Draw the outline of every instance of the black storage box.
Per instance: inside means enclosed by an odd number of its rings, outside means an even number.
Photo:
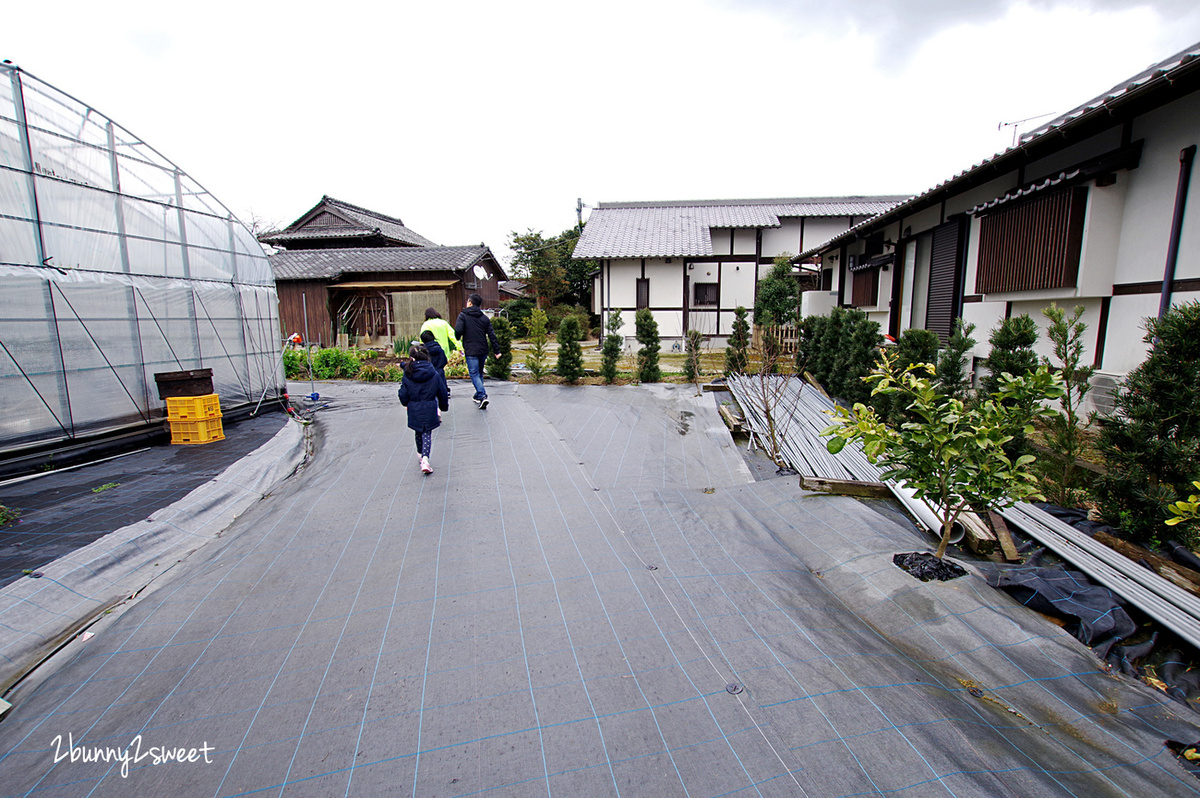
[[[212,369],[198,369],[182,371],[157,373],[153,375],[157,386],[159,398],[163,400],[174,397],[205,396],[213,393]]]

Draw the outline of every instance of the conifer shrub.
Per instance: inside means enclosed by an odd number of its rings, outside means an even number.
[[[556,372],[565,382],[573,384],[585,376],[581,343],[581,333],[578,317],[569,314],[560,321],[557,333],[558,352]]]
[[[955,320],[954,330],[940,356],[937,362],[936,371],[939,392],[949,397],[966,401],[970,390],[970,378],[967,371],[969,352],[977,343],[973,336],[975,325],[960,318]]]
[[[743,374],[747,371],[748,355],[750,344],[750,331],[747,308],[739,305],[735,310],[735,317],[731,333],[728,339],[725,354],[724,374],[727,376],[731,374]]]
[[[1200,479],[1200,367],[1200,303],[1192,302],[1171,308],[1163,317],[1146,319],[1144,340],[1152,346],[1145,361],[1130,373],[1115,396],[1115,411],[1104,419],[1098,445],[1106,461],[1107,473],[1100,479],[1097,492],[1101,513],[1108,522],[1124,530],[1133,539],[1152,544],[1159,540],[1169,515],[1168,505],[1187,499],[1194,491],[1193,480]],[[1195,548],[1200,542],[1194,530],[1184,542]]]
[[[499,380],[508,380],[511,376],[513,328],[509,320],[502,316],[498,316],[491,322],[499,345],[500,358],[491,357],[486,360],[485,372],[492,378]]]
[[[703,336],[699,330],[689,329],[686,334],[685,343],[684,376],[690,382],[698,382],[701,375],[701,365],[700,360],[703,344]]]
[[[624,344],[624,339],[620,332],[623,323],[620,311],[615,309],[610,315],[606,326],[607,330],[602,349],[600,373],[606,383],[610,384],[614,382],[618,372],[617,368]]]
[[[989,340],[991,350],[984,364],[989,372],[981,378],[980,386],[983,393],[990,394],[998,391],[1000,383],[1000,375],[1004,373],[1019,377],[1037,368],[1039,361],[1033,347],[1038,339],[1037,325],[1027,313],[1005,319],[990,333]]]
[[[1083,305],[1076,306],[1069,318],[1064,310],[1053,304],[1042,312],[1049,322],[1045,333],[1053,345],[1054,359],[1057,363],[1047,360],[1059,373],[1063,381],[1064,393],[1060,400],[1061,412],[1046,418],[1046,444],[1057,456],[1039,458],[1039,466],[1043,474],[1048,500],[1062,506],[1072,506],[1084,497],[1086,480],[1083,471],[1076,466],[1076,462],[1083,453],[1085,446],[1083,427],[1090,419],[1080,416],[1080,409],[1091,388],[1090,380],[1095,370],[1091,365],[1081,365],[1084,349],[1084,335],[1088,327],[1080,320],[1084,312]]]
[[[661,370],[659,364],[660,338],[657,323],[648,307],[637,310],[635,317],[635,336],[640,345],[637,355],[637,375],[640,382],[652,383],[661,381]]]
[[[526,355],[525,364],[537,383],[547,374],[548,368],[546,361],[546,347],[548,339],[547,330],[547,320],[545,312],[538,307],[531,311],[529,322],[529,348]]]

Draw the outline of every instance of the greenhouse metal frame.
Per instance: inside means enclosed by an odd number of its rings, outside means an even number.
[[[0,63],[0,458],[35,447],[51,447],[126,429],[160,424],[165,413],[154,376],[160,373],[212,368],[214,389],[225,409],[281,395],[286,388],[281,367],[277,296],[268,259],[252,233],[190,176],[136,136],[92,108],[13,65]]]

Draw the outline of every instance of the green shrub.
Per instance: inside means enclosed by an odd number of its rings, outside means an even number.
[[[615,309],[610,315],[607,324],[608,333],[605,337],[602,349],[600,374],[608,384],[613,383],[618,373],[617,368],[624,344],[624,338],[619,332],[623,324],[620,311]]]
[[[585,374],[583,363],[582,348],[580,343],[581,333],[577,317],[568,315],[560,322],[557,334],[558,350],[556,372],[568,383],[574,383],[579,381]]]
[[[657,323],[648,307],[637,310],[635,317],[635,324],[636,338],[641,345],[637,354],[637,375],[640,382],[654,383],[661,381],[662,374],[659,363],[660,340]]]
[[[1091,387],[1090,379],[1095,369],[1081,364],[1084,348],[1083,338],[1088,326],[1080,321],[1085,307],[1076,306],[1071,317],[1067,317],[1064,310],[1053,304],[1042,312],[1049,321],[1047,336],[1052,343],[1058,371],[1064,383],[1064,394],[1060,400],[1061,412],[1047,418],[1046,445],[1059,456],[1040,458],[1038,463],[1045,475],[1047,500],[1063,506],[1072,506],[1083,497],[1085,484],[1083,473],[1076,466],[1076,462],[1083,452],[1085,445],[1082,427],[1089,419],[1082,418],[1079,413],[1081,406]]]
[[[380,382],[386,380],[386,374],[385,370],[373,364],[365,364],[359,369],[356,376],[358,380],[368,382]]]
[[[895,369],[901,373],[914,364],[933,364],[937,361],[939,340],[936,334],[928,330],[916,328],[910,328],[901,334],[892,353]],[[909,398],[903,393],[880,393],[873,396],[871,403],[880,417],[890,424],[895,425],[914,419],[910,418],[905,403]]]
[[[724,374],[727,376],[731,374],[744,374],[747,370],[749,346],[751,342],[747,308],[739,305],[735,310],[735,317],[731,333],[728,339],[725,354]]]
[[[1033,348],[1038,338],[1037,327],[1033,319],[1027,313],[1005,319],[990,333],[989,340],[992,348],[984,364],[989,373],[981,378],[980,385],[982,391],[987,394],[995,393],[999,387],[1001,374],[1007,373],[1015,377],[1019,377],[1037,368],[1038,358]]]
[[[391,382],[401,382],[403,375],[403,369],[399,366],[395,364],[389,364],[384,371],[385,374],[384,381]]]
[[[361,362],[352,352],[334,349],[320,349],[313,357],[313,374],[316,379],[324,380],[342,378],[351,378],[356,376],[361,366]]]
[[[1193,491],[1192,481],[1200,478],[1200,355],[1200,303],[1192,302],[1171,308],[1161,319],[1146,319],[1144,340],[1152,345],[1146,360],[1129,374],[1116,395],[1114,412],[1104,419],[1098,445],[1106,461],[1107,472],[1098,483],[1098,500],[1105,519],[1137,540],[1153,544],[1159,539],[1168,516],[1168,506],[1187,498]],[[1200,543],[1194,534],[1186,543],[1194,547]]]
[[[811,332],[805,330],[806,341],[802,342],[798,356],[806,358],[809,371],[830,395],[851,402],[870,402],[870,389],[863,380],[874,369],[883,339],[878,323],[870,320],[863,311],[836,307],[820,322],[809,322]]]
[[[529,324],[530,316],[535,306],[534,300],[526,298],[517,298],[509,300],[501,301],[499,304],[502,314],[499,318],[506,318],[511,326],[513,338],[523,338],[529,334]]]
[[[529,338],[530,346],[525,357],[525,364],[536,381],[540,382],[543,376],[547,373],[546,354],[546,345],[548,341],[545,312],[539,308],[535,308],[531,314],[529,324]]]
[[[10,508],[0,503],[0,528],[4,527],[18,519],[20,515],[20,510],[14,508]]]
[[[502,316],[498,316],[493,321],[493,327],[500,349],[500,358],[491,357],[486,360],[485,371],[492,379],[507,380],[511,377],[511,372],[513,329],[508,319]]]
[[[684,377],[690,382],[697,382],[701,375],[701,365],[700,360],[703,344],[703,336],[699,330],[689,329],[685,337]]]
[[[966,323],[960,317],[955,323],[953,332],[937,363],[936,372],[939,392],[949,397],[966,400],[970,390],[970,378],[967,372],[969,352],[977,343],[972,336],[975,329],[974,323]]]
[[[285,377],[287,379],[305,379],[309,377],[309,371],[308,352],[289,348],[283,351],[283,362]]]

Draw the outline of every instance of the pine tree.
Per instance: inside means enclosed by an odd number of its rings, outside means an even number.
[[[749,324],[747,320],[748,310],[743,306],[738,306],[735,310],[735,318],[731,334],[728,339],[725,355],[724,372],[726,376],[733,374],[742,374],[746,373],[750,341]]]
[[[513,337],[512,332],[512,327],[507,319],[501,315],[493,319],[493,329],[500,347],[500,358],[487,358],[485,368],[486,372],[491,378],[501,380],[508,380],[511,375],[512,350],[511,346]]]
[[[623,324],[620,311],[616,310],[610,314],[607,324],[607,334],[604,340],[602,351],[601,375],[607,384],[613,383],[618,373],[617,367],[624,343],[624,339],[619,332]]]
[[[972,335],[976,326],[960,318],[956,320],[953,332],[937,363],[936,373],[939,393],[949,397],[966,400],[971,383],[967,374],[967,360],[969,351],[977,344]]]
[[[1095,370],[1093,366],[1080,366],[1084,349],[1083,337],[1088,325],[1080,321],[1085,309],[1082,305],[1076,306],[1071,317],[1067,317],[1065,311],[1052,303],[1051,307],[1044,309],[1042,314],[1048,319],[1047,336],[1052,343],[1058,371],[1063,380],[1064,394],[1060,399],[1061,412],[1047,418],[1046,443],[1061,459],[1042,458],[1043,468],[1052,476],[1047,490],[1048,500],[1063,506],[1070,506],[1080,491],[1079,481],[1075,463],[1082,453],[1084,446],[1082,427],[1086,421],[1079,416],[1079,409],[1091,388],[1090,379]]]
[[[1161,319],[1147,318],[1145,341],[1152,345],[1146,360],[1129,374],[1115,398],[1115,411],[1104,420],[1098,445],[1106,460],[1107,472],[1100,482],[1098,499],[1105,519],[1140,541],[1155,542],[1165,531],[1168,505],[1196,493],[1190,482],[1200,477],[1200,303],[1192,302],[1173,307]],[[1200,544],[1200,538],[1192,530],[1189,546]]]
[[[583,360],[582,348],[580,343],[581,335],[578,318],[574,316],[567,316],[560,322],[557,334],[558,352],[556,371],[567,383],[576,383],[585,375]]]
[[[659,364],[660,341],[657,323],[648,307],[637,310],[635,317],[635,325],[636,337],[641,346],[637,354],[637,374],[640,382],[653,383],[661,381],[661,370]]]
[[[530,340],[530,347],[526,355],[525,364],[537,383],[547,373],[546,354],[546,346],[548,338],[546,330],[547,318],[545,312],[539,308],[535,308],[531,313],[529,322]]]
[[[1033,348],[1038,338],[1037,325],[1027,313],[1005,319],[992,331],[989,340],[992,348],[985,363],[989,373],[981,378],[980,386],[984,393],[989,394],[998,392],[1000,385],[1000,375],[1004,373],[1019,377],[1037,368],[1038,358]]]

